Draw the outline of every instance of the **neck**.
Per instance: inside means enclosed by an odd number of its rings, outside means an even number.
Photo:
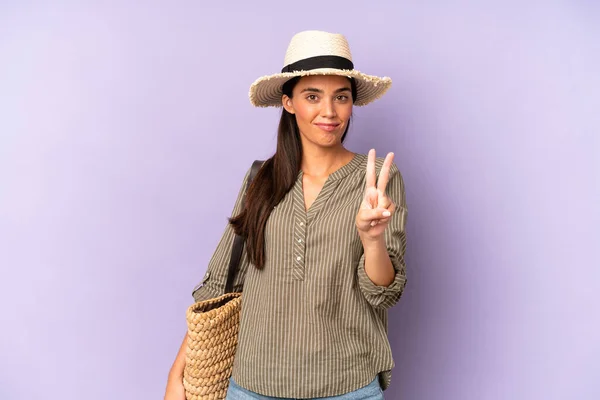
[[[346,149],[341,144],[335,148],[309,147],[307,146],[303,148],[303,154],[301,168],[305,175],[316,177],[325,177],[349,162],[353,158],[354,154]]]

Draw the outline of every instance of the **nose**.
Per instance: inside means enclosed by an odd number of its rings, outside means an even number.
[[[321,116],[327,118],[333,118],[336,116],[336,112],[335,108],[334,103],[331,99],[327,99],[322,102]]]

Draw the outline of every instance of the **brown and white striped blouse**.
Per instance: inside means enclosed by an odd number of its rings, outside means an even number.
[[[407,213],[403,181],[395,164],[391,167],[387,194],[397,207],[385,232],[386,244],[397,276],[389,287],[376,286],[365,273],[363,249],[355,224],[355,218],[364,195],[367,157],[358,153],[350,162],[330,175],[309,210],[305,210],[301,171],[294,186],[272,213],[266,227],[266,263],[261,271],[250,265],[244,252],[235,284],[236,291],[243,291],[239,341],[232,374],[233,380],[246,389],[268,396],[291,398],[312,398],[339,395],[366,386],[378,375],[383,390],[389,386],[393,361],[387,334],[387,309],[398,301],[406,284],[404,256],[406,246],[405,225]],[[217,297],[224,292],[228,264],[234,234],[229,224],[210,262],[202,284],[192,293],[196,301]],[[234,208],[233,216],[240,211],[247,173]],[[378,158],[376,164],[378,174],[384,161]]]

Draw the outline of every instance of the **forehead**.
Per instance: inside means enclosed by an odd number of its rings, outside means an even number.
[[[316,75],[314,76],[306,76],[301,78],[298,82],[296,86],[297,89],[301,90],[308,87],[320,89],[325,90],[336,90],[345,87],[350,88],[350,80],[346,77],[342,76],[330,75]]]

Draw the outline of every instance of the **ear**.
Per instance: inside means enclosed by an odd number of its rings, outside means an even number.
[[[293,105],[292,99],[288,96],[284,94],[282,97],[282,104],[285,110],[291,114],[295,114],[295,111]]]

